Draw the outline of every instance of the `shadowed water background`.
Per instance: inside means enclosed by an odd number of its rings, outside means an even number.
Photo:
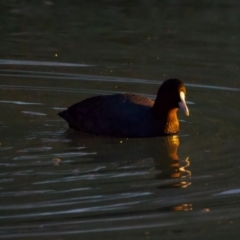
[[[20,3],[16,1],[1,1],[0,7],[0,232],[1,239],[180,239],[225,239],[229,237],[238,240],[240,219],[240,152],[239,148],[240,136],[239,124],[240,110],[239,55],[240,49],[239,16],[240,4],[236,1],[202,1],[194,3],[187,1],[130,1],[44,1],[35,2],[25,0]],[[181,131],[178,136],[132,139],[99,137],[68,130],[67,124],[57,116],[58,112],[72,104],[91,96],[121,92],[132,92],[139,93],[154,99],[159,86],[165,79],[174,77],[183,80],[187,88],[187,100],[190,111],[189,118],[178,112]]]

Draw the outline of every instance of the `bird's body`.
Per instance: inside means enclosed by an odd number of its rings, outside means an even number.
[[[162,92],[161,87],[160,87],[156,100],[154,101],[149,98],[135,94],[119,94],[91,97],[73,105],[63,112],[58,114],[67,121],[69,125],[69,127],[80,131],[105,136],[128,137],[147,137],[178,133],[179,128],[179,124],[177,116],[178,104],[181,100],[177,93],[174,97],[174,101],[166,102],[167,98],[172,97],[171,92]],[[185,93],[185,88],[180,80],[172,79],[174,84],[183,88],[182,89]],[[171,89],[168,85],[167,89]]]

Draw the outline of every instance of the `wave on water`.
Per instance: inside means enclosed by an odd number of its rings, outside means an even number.
[[[158,80],[153,80],[133,78],[127,78],[107,76],[92,75],[82,74],[62,73],[56,72],[34,71],[16,70],[0,70],[0,76],[9,77],[33,78],[58,79],[78,80],[85,81],[93,81],[112,82],[131,83],[146,84],[160,85],[163,82]],[[240,88],[222,86],[218,86],[201,84],[186,83],[184,84],[188,87],[219,90],[240,92]],[[61,63],[49,62],[40,62],[44,66],[72,66],[83,66],[81,67],[88,66],[90,67],[94,65],[76,64]],[[32,61],[16,61],[19,62],[24,62],[24,65],[29,63],[30,66],[35,65],[39,65],[38,62]],[[0,88],[8,88],[12,86],[6,85],[0,85]],[[0,65],[4,63],[1,62],[4,60],[0,60]],[[8,61],[13,61],[12,59]],[[24,86],[27,87],[29,86]],[[153,95],[148,95],[151,96]]]

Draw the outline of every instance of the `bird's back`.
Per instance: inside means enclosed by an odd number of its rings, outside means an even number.
[[[84,132],[95,133],[95,134],[113,136],[143,136],[148,135],[151,131],[155,136],[156,132],[150,123],[153,121],[151,111],[154,101],[149,98],[135,94],[114,94],[116,95],[98,96],[89,98],[73,105],[66,110],[59,114],[62,117],[68,122],[70,127]]]

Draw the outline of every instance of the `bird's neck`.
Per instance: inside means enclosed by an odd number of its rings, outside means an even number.
[[[164,131],[166,134],[173,133],[177,133],[179,130],[179,122],[177,117],[177,113],[178,109],[176,108],[174,109],[173,109],[169,111],[166,119],[166,123]]]
[[[158,120],[162,122],[164,127],[163,132],[166,134],[173,134],[178,132],[179,130],[179,122],[177,116],[177,114],[178,108],[175,108],[171,109],[158,109],[158,111],[154,111],[156,109],[152,109],[153,111],[153,114],[156,120],[158,121]]]

